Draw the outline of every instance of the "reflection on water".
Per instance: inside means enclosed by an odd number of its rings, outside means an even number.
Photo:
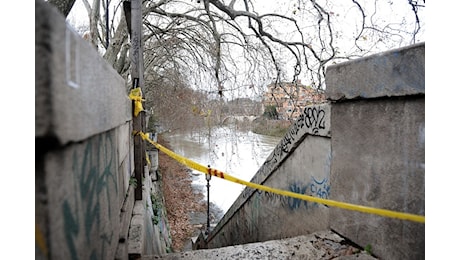
[[[241,131],[232,126],[224,127],[213,128],[210,133],[175,133],[165,134],[164,136],[169,143],[172,150],[179,154],[206,166],[208,165],[233,176],[248,181],[250,181],[254,175],[279,142],[281,138],[261,135],[253,133],[249,131]],[[226,212],[236,199],[244,188],[244,186],[215,177],[212,177],[210,184],[210,200]],[[205,176],[202,172],[193,171],[194,176],[192,184],[201,186],[206,199],[206,183]]]

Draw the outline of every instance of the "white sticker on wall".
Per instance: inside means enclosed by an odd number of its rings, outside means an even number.
[[[66,50],[65,57],[65,63],[66,69],[65,67],[66,79],[67,85],[74,88],[78,88],[79,86],[80,74],[78,70],[79,66],[79,51],[77,42],[76,35],[68,25],[66,29],[65,48]]]

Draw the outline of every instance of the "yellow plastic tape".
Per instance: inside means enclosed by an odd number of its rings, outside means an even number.
[[[141,102],[146,100],[142,99],[142,93],[141,88],[137,87],[139,88],[135,88],[130,91],[129,98],[134,101],[135,101],[134,114],[137,117],[140,112],[144,110]]]
[[[408,220],[421,223],[425,223],[425,216],[418,215],[370,207],[324,199],[307,195],[273,188],[255,183],[250,182],[239,179],[228,174],[215,169],[209,168],[179,155],[159,144],[149,139],[148,135],[141,132],[139,132],[142,138],[153,144],[158,149],[182,164],[203,173],[212,175],[229,181],[247,186],[252,188],[299,199],[318,203],[330,206],[351,210],[378,215],[386,217]]]
[[[146,160],[149,167],[151,164],[148,153],[146,151]]]
[[[35,241],[37,244],[39,248],[46,257],[48,256],[48,250],[46,244],[45,239],[38,225],[35,222]]]

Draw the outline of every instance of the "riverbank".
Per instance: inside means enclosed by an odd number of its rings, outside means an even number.
[[[176,252],[180,252],[192,250],[191,246],[191,237],[198,236],[200,231],[205,231],[207,224],[207,208],[205,188],[205,183],[198,184],[196,178],[203,178],[203,174],[194,172],[163,153],[159,152],[159,167],[166,207],[172,242],[172,251]],[[262,158],[266,157],[266,153],[272,151],[267,146],[275,145],[270,138],[257,139],[256,143],[250,141],[252,136],[246,133],[240,141],[238,148],[234,150],[226,150],[225,147],[236,148],[233,146],[227,146],[228,136],[228,132],[224,131],[218,131],[214,133],[216,138],[220,136],[224,142],[216,142],[213,151],[215,155],[219,155],[217,159],[234,162],[244,165],[246,172],[251,173],[257,170],[251,168],[256,160],[255,156]],[[273,130],[277,130],[278,134],[287,130],[288,126],[284,123],[278,120],[263,120],[253,124],[245,126],[247,131],[253,131],[247,127],[258,126],[261,132],[268,136],[266,133],[270,130],[273,137]],[[219,197],[218,194],[224,194],[222,204],[220,200],[218,203],[226,208],[235,191],[231,188],[231,192],[225,192],[230,188],[227,184],[223,187],[218,183],[213,182],[211,186],[211,194]],[[210,221],[211,227],[218,222],[224,213],[220,208],[213,204],[210,205]],[[158,135],[158,142],[169,149],[175,145],[168,136],[168,133]],[[197,156],[200,144],[190,150]],[[219,165],[223,168],[227,168],[227,164]],[[184,150],[182,155],[186,156],[188,153]],[[204,158],[203,161],[210,161],[210,158]],[[233,174],[244,174],[238,171]],[[220,163],[215,161],[216,166]],[[244,153],[251,150],[249,154]],[[231,138],[238,138],[237,135]],[[245,176],[236,176],[242,178]]]
[[[289,128],[291,124],[291,122],[287,120],[268,120],[263,118],[259,118],[255,120],[254,120],[251,125],[251,131],[258,134],[271,136],[278,137],[283,137]]]
[[[159,156],[159,169],[162,182],[163,192],[172,242],[172,252],[181,252],[191,250],[191,242],[190,238],[197,235],[200,231],[205,229],[207,224],[207,204],[201,189],[192,185],[192,177],[191,170],[187,168],[160,151]],[[210,217],[211,223],[216,223],[220,218],[222,214],[221,210],[213,204],[209,207],[211,212]],[[160,134],[157,141],[164,146],[170,148],[168,143]]]

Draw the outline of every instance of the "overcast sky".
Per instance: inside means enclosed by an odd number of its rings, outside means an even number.
[[[358,53],[354,40],[360,32],[362,17],[356,5],[351,1],[328,1],[333,5],[330,9],[332,20],[333,30],[337,32],[336,36],[336,46],[340,52],[340,55],[346,56],[351,54],[364,55],[369,55],[370,53]],[[276,13],[288,16],[292,16],[296,18],[307,40],[313,39],[317,36],[316,27],[316,18],[313,13],[292,15],[300,3],[306,1],[280,0],[254,0],[255,9],[260,13]],[[371,20],[377,24],[393,24],[397,25],[406,22],[411,23],[415,19],[412,11],[406,0],[394,0],[393,4],[389,5],[387,0],[379,0],[374,7],[374,1],[363,0],[359,2],[365,9],[370,10],[374,9],[378,11],[376,15],[368,14],[367,20]],[[81,0],[77,0],[72,10],[67,19],[70,24],[75,27],[88,24],[88,16]],[[408,34],[405,39],[401,41],[400,46],[396,46],[396,42],[384,40],[375,46],[372,52],[373,53],[379,52],[407,45],[411,42]],[[286,29],[293,28],[291,23],[289,26],[281,24],[273,28],[282,34],[281,39],[300,41],[300,37],[298,33]],[[293,75],[293,58],[288,52],[284,55],[280,55],[286,64],[283,67],[287,73],[285,78],[292,79]],[[254,98],[261,95],[261,93],[254,91],[258,88],[251,89],[243,87],[230,95],[234,96],[249,97]],[[360,46],[367,50],[373,42],[369,38],[368,32],[365,32],[359,41]],[[301,74],[300,78],[304,84],[310,85],[309,79],[305,74]],[[115,6],[118,1],[112,1],[109,13],[112,17]],[[246,72],[240,71],[245,65],[238,67],[239,71],[235,68],[235,73],[241,74],[243,79]],[[424,41],[424,26],[417,39]],[[420,10],[419,15],[421,20],[426,21],[424,11]],[[261,79],[258,84],[261,86],[268,83]],[[119,7],[117,15],[121,16],[122,10]],[[407,26],[407,31],[412,31],[412,27]],[[238,52],[234,51],[232,57],[237,56]],[[105,15],[105,10],[101,9],[101,15]],[[248,84],[247,82],[236,85],[243,86]],[[227,89],[233,87],[225,85]],[[392,39],[400,40],[399,38],[395,37]],[[206,84],[210,86],[214,84]]]

